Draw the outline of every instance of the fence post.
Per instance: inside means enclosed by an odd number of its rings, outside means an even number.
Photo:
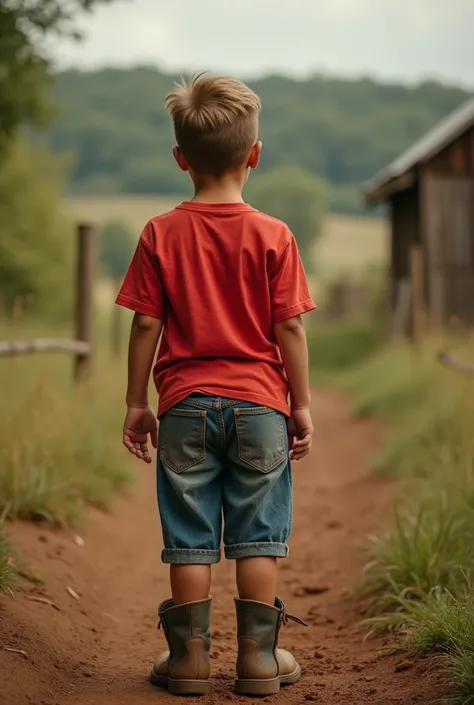
[[[94,230],[92,225],[83,223],[77,226],[77,259],[76,282],[76,340],[82,341],[90,345],[92,341],[93,295],[94,267]],[[76,383],[84,379],[90,372],[91,352],[86,353],[80,353],[75,356],[74,379]]]
[[[424,283],[424,271],[423,250],[421,245],[413,245],[410,249],[410,267],[411,289],[412,319],[412,336],[414,345],[418,348],[421,344],[424,333],[425,323]]]
[[[122,310],[120,306],[114,305],[112,309],[111,316],[110,345],[112,357],[119,359],[121,357],[123,344],[123,339],[122,332],[123,324]],[[113,282],[114,286],[114,294],[118,293],[123,279],[114,278]]]

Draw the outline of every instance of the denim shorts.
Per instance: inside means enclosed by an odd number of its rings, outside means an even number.
[[[164,414],[160,422],[158,460],[158,500],[164,540],[163,562],[175,564],[210,564],[220,562],[222,540],[226,558],[235,559],[258,556],[286,557],[288,553],[287,541],[291,530],[292,516],[292,479],[285,417],[279,412],[247,402],[209,396],[193,395]]]

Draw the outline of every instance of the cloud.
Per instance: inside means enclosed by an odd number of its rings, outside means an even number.
[[[83,25],[88,37],[85,43],[78,46],[62,43],[54,52],[61,64],[89,66],[109,64],[132,65],[138,63],[154,63],[173,70],[214,69],[245,76],[257,75],[274,70],[297,75],[319,70],[348,75],[370,74],[388,79],[399,78],[413,81],[426,76],[436,76],[473,85],[474,47],[470,29],[474,24],[474,0],[452,0],[448,3],[426,0],[240,0],[234,2],[219,0],[174,0],[161,3],[156,0],[118,0],[112,4],[99,7]]]

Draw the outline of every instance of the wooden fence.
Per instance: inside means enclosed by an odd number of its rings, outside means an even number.
[[[39,338],[30,340],[0,341],[0,357],[5,357],[46,352],[61,352],[71,354],[75,356],[74,375],[74,381],[78,382],[86,377],[90,370],[92,355],[93,291],[95,264],[95,231],[91,225],[82,223],[77,226],[76,236],[77,240],[77,264],[75,276],[75,324],[76,340],[49,338]]]

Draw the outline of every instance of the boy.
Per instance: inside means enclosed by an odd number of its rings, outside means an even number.
[[[291,654],[276,648],[279,629],[288,619],[283,603],[277,598],[277,559],[287,557],[292,511],[292,485],[290,463],[310,453],[312,436],[306,336],[300,315],[315,309],[294,238],[285,224],[259,212],[243,201],[242,191],[250,170],[257,168],[262,144],[258,140],[259,99],[244,83],[228,78],[200,75],[175,87],[165,101],[174,125],[177,145],[172,152],[179,167],[189,173],[195,188],[195,198],[147,223],[116,302],[135,311],[130,338],[127,407],[122,441],[132,454],[150,464],[148,436],[157,447],[157,420],[148,402],[148,382],[158,341],[162,337],[153,376],[159,394],[158,499],[164,540],[163,561],[170,564],[171,598],[160,605],[159,614],[170,650],[157,658],[151,672],[151,681],[181,695],[210,693],[210,606],[211,564],[220,561],[222,526],[226,558],[236,560],[238,647],[236,691],[244,695],[264,695],[278,692],[281,684],[297,682],[302,671]]]

